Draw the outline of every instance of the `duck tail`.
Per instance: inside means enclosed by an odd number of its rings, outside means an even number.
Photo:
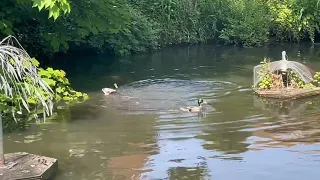
[[[189,111],[189,109],[180,107],[180,110],[185,111]]]

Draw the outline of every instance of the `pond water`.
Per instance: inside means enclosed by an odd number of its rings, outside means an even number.
[[[102,55],[97,57],[84,56],[66,60],[64,63],[57,63],[56,67],[65,69],[75,89],[87,92],[93,99],[75,106],[69,110],[63,110],[51,120],[31,124],[27,131],[11,133],[5,136],[5,152],[23,151],[58,158],[60,170],[55,180],[86,180],[167,179],[172,180],[193,179],[222,179],[226,180],[241,179],[279,180],[284,179],[317,179],[320,175],[318,168],[320,164],[320,125],[319,98],[308,99],[285,102],[258,99],[250,89],[253,82],[252,69],[266,56],[276,60],[281,59],[281,51],[285,50],[290,59],[306,63],[315,70],[320,70],[319,46],[314,48],[283,45],[260,48],[250,48],[246,49],[223,46],[206,45],[202,46],[178,47],[167,48],[156,52],[128,57],[113,61]],[[179,108],[197,104],[197,98],[202,98],[208,102],[204,116],[183,112]],[[114,96],[103,96],[101,87],[113,87],[113,83],[119,84],[119,94]]]

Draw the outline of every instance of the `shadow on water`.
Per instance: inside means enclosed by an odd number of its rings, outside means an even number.
[[[42,124],[33,124],[28,131],[8,134],[5,139],[5,152],[24,151],[58,158],[60,170],[56,180],[109,179],[117,180],[136,179],[243,179],[299,179],[303,178],[314,179],[320,175],[317,170],[320,157],[319,107],[318,98],[290,101],[264,99],[254,96],[250,88],[252,83],[252,68],[266,56],[279,60],[282,50],[286,50],[289,58],[309,64],[316,70],[320,69],[319,61],[316,56],[318,49],[311,50],[303,47],[289,46],[265,48],[251,48],[247,49],[210,45],[175,48],[168,48],[157,52],[128,57],[106,64],[107,57],[101,56],[72,59],[53,66],[65,69],[76,89],[87,92],[93,99],[68,109],[61,110],[56,117]],[[197,98],[202,98],[207,102],[205,116],[181,111],[180,107],[197,106]],[[119,85],[118,94],[113,96],[104,96],[100,89],[104,87],[111,87],[115,82]],[[75,60],[82,62],[77,66]]]

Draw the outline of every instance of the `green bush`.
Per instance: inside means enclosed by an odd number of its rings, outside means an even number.
[[[238,0],[236,1],[230,1],[229,11],[225,15],[226,21],[219,37],[227,43],[246,46],[259,46],[268,42],[269,32],[270,19],[268,15],[268,11],[266,7],[262,1],[258,0]]]
[[[18,88],[24,88],[34,94],[28,98],[26,103],[28,103],[30,112],[21,107],[20,103],[21,99],[21,94],[15,94],[11,97],[8,97],[2,90],[0,93],[0,107],[5,128],[11,128],[17,125],[18,128],[22,128],[26,126],[26,122],[35,118],[35,117],[42,116],[45,114],[42,109],[39,108],[41,104],[40,100],[37,96],[35,89],[36,87],[32,84],[30,79],[26,78],[22,81],[15,84],[18,85],[22,85]],[[50,94],[54,103],[56,107],[59,102],[61,106],[67,105],[72,105],[83,102],[89,99],[89,96],[85,93],[79,92],[74,90],[70,85],[69,80],[65,77],[66,73],[62,70],[55,70],[49,67],[48,69],[39,68],[38,75],[43,80],[49,85],[52,90]],[[50,97],[48,93],[41,89],[37,87],[37,91],[46,99]],[[38,68],[39,62],[33,58],[32,61]]]
[[[275,37],[279,41],[300,41],[305,39],[314,42],[315,33],[319,32],[320,15],[319,0],[313,0],[194,0],[190,1],[184,0],[109,0],[93,1],[79,0],[75,1],[61,0],[2,0],[0,4],[0,36],[15,35],[32,56],[47,57],[57,52],[66,52],[71,47],[76,49],[89,48],[103,52],[111,52],[117,55],[123,55],[157,49],[161,46],[172,44],[197,43],[205,43],[211,40],[246,46],[258,46],[267,43],[271,37]],[[39,9],[46,9],[46,11],[39,11]]]

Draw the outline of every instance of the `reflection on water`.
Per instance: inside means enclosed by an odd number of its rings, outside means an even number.
[[[113,177],[113,179],[137,179],[141,178],[141,173],[145,171],[141,170],[147,162],[148,160],[148,156],[144,154],[138,154],[136,155],[113,157],[109,162],[108,169],[110,170]]]
[[[307,110],[308,105],[312,103],[312,99],[306,99],[292,100],[272,99],[265,98],[261,98],[257,96],[254,96],[253,98],[254,100],[254,104],[253,102],[254,107],[267,111],[268,111],[272,114],[280,116],[283,115],[289,116],[299,115],[305,111]]]
[[[282,179],[299,179],[303,178],[314,179],[319,176],[318,165],[320,161],[320,124],[318,98],[290,101],[263,99],[254,95],[250,89],[252,82],[252,68],[266,56],[279,60],[280,51],[285,50],[291,59],[306,62],[315,69],[320,69],[319,61],[316,56],[318,50],[308,51],[298,47],[275,48],[253,48],[247,49],[210,46],[190,47],[165,49],[156,53],[124,58],[108,66],[104,63],[106,57],[101,56],[87,64],[88,59],[80,61],[76,58],[80,64],[75,68],[75,63],[69,60],[73,67],[63,66],[76,89],[87,91],[93,99],[69,109],[60,110],[55,118],[42,124],[33,124],[28,131],[8,134],[5,139],[5,152],[24,151],[54,157],[59,160],[60,171],[57,176],[57,180],[82,180],[110,179],[115,180],[138,179],[166,179],[170,180],[191,179]],[[197,106],[197,98],[202,98],[207,102],[205,116],[201,117],[194,113],[182,112],[179,107]],[[115,81],[119,86],[119,94],[112,96],[102,96],[101,87],[111,87]]]
[[[265,139],[262,141],[256,141],[256,143],[263,147],[264,146],[278,147],[285,146],[293,146],[297,144],[311,143],[312,144],[319,141],[320,135],[320,131],[318,128],[318,123],[320,119],[317,113],[311,110],[307,113],[306,113],[308,106],[314,102],[313,99],[291,100],[283,100],[263,99],[255,97],[256,107],[258,107],[273,113],[274,117],[270,118],[267,123],[263,122],[257,123],[255,130],[251,129],[253,135]]]

